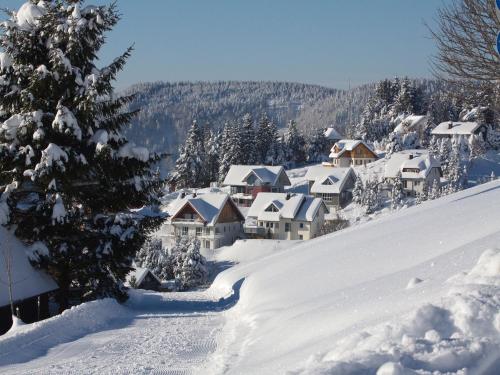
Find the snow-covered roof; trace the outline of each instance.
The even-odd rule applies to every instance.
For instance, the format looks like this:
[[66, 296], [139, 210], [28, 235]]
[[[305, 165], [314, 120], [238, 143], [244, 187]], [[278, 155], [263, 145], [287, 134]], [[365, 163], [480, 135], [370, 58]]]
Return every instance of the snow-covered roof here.
[[310, 167], [305, 175], [305, 179], [309, 181], [314, 181], [310, 189], [310, 193], [324, 193], [339, 194], [347, 181], [349, 176], [354, 173], [352, 168], [343, 168], [324, 166], [320, 165], [318, 166]]
[[[188, 204], [201, 216], [208, 225], [214, 225], [217, 221], [219, 215], [226, 203], [230, 198], [228, 194], [224, 193], [202, 193], [200, 194], [188, 194], [183, 197], [179, 194], [178, 198], [171, 202], [167, 210], [167, 211], [172, 219]], [[243, 221], [243, 216], [236, 206], [237, 205], [233, 205], [235, 209], [240, 213]]]
[[[313, 221], [321, 205], [324, 204], [322, 199], [302, 194], [270, 193], [259, 193], [253, 203], [248, 212], [248, 217], [255, 218], [259, 220], [272, 221], [280, 221], [281, 218], [303, 221]], [[266, 211], [272, 204], [277, 210], [276, 212]]]
[[324, 135], [328, 140], [338, 140], [342, 139], [342, 137], [339, 132], [334, 129], [333, 127], [330, 127], [325, 130]]
[[[368, 144], [361, 140], [356, 140], [342, 139], [335, 143], [336, 144], [332, 147], [331, 152], [329, 156], [331, 158], [336, 158], [341, 157], [344, 152], [354, 150], [358, 145], [362, 144], [375, 155], [376, 155], [374, 151], [372, 149]], [[339, 150], [336, 154], [335, 150], [336, 146]]]
[[436, 135], [472, 135], [480, 126], [480, 124], [476, 122], [456, 122], [446, 121], [448, 122], [443, 122], [436, 126], [431, 132], [431, 134]]
[[[434, 158], [430, 156], [427, 150], [417, 149], [419, 150], [406, 150], [392, 154], [385, 164], [384, 178], [395, 178], [400, 171], [403, 179], [421, 179], [427, 177], [432, 168], [440, 168], [441, 166], [440, 162]], [[408, 171], [403, 172], [406, 169], [418, 170], [418, 172]]]
[[223, 185], [238, 186], [247, 186], [246, 180], [252, 172], [260, 181], [260, 185], [268, 185], [275, 186], [278, 182], [280, 175], [284, 175], [288, 181], [287, 185], [290, 185], [288, 178], [284, 170], [283, 166], [248, 165], [232, 165], [229, 170], [224, 180]]
[[13, 299], [17, 301], [37, 296], [57, 289], [58, 287], [54, 280], [44, 272], [36, 269], [32, 267], [29, 261], [28, 256], [34, 247], [30, 248], [25, 246], [11, 233], [5, 228], [0, 226], [0, 307], [9, 304], [8, 281], [6, 266], [6, 260], [4, 256], [4, 250], [10, 249], [10, 256], [12, 267], [12, 285]]
[[394, 130], [394, 132], [402, 132], [404, 127], [405, 127], [410, 130], [415, 130], [421, 127], [425, 126], [428, 120], [428, 116], [424, 115], [408, 115], [410, 116], [406, 116]]
[[127, 276], [127, 281], [130, 282], [131, 278], [135, 276], [135, 281], [138, 286], [143, 282], [148, 273], [152, 275], [158, 282], [159, 283], [161, 283], [161, 280], [152, 272], [147, 268], [138, 267], [134, 267], [136, 268], [130, 272]]

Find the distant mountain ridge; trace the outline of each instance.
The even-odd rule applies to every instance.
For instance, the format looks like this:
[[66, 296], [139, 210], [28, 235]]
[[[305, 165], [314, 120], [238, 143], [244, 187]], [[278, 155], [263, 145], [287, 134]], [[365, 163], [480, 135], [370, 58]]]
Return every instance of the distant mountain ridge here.
[[264, 112], [280, 127], [284, 127], [289, 120], [296, 120], [306, 108], [314, 108], [315, 104], [327, 100], [345, 96], [345, 91], [315, 85], [284, 82], [254, 82], [223, 81], [219, 82], [181, 82], [175, 83], [161, 82], [136, 84], [125, 90], [123, 94], [135, 94], [135, 100], [128, 106], [130, 110], [141, 109], [126, 133], [131, 140], [149, 147], [153, 150], [176, 154], [180, 143], [184, 141], [187, 131], [193, 120], [197, 120], [201, 124], [216, 128], [222, 127], [225, 122], [239, 120], [244, 114], [249, 113], [257, 120]]

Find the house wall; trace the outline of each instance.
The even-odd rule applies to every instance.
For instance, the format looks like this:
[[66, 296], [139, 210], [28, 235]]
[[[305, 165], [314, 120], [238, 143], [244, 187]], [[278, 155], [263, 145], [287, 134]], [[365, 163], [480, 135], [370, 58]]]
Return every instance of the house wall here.
[[[48, 293], [44, 294], [16, 302], [14, 307], [19, 309], [21, 319], [26, 323], [32, 323], [50, 317], [48, 304], [49, 300]], [[0, 307], [0, 335], [6, 333], [12, 325], [12, 319], [10, 307], [9, 305]], [[38, 297], [40, 297], [40, 310], [38, 306]]]

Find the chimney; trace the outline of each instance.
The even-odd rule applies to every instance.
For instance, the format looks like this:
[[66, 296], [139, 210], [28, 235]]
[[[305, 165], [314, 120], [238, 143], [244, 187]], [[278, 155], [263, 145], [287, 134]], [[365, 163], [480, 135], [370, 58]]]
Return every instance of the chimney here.
[[192, 195], [194, 199], [195, 198], [197, 197], [197, 192], [196, 191], [194, 192], [193, 193]]
[[181, 200], [182, 199], [185, 198], [186, 195], [184, 191], [182, 191], [180, 195]]
[[291, 194], [289, 193], [287, 193], [286, 196], [286, 200], [289, 200], [291, 198]]
[[409, 160], [412, 160], [414, 158], [413, 154], [409, 154]]
[[453, 127], [453, 123], [451, 120], [448, 124], [448, 129], [452, 129]]

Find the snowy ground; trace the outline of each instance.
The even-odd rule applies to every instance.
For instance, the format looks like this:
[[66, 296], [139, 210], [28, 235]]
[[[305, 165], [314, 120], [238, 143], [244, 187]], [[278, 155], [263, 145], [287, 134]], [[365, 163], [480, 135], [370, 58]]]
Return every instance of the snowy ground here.
[[9, 335], [0, 337], [0, 373], [4, 374], [190, 374], [283, 374], [472, 375], [497, 375], [500, 361], [500, 182], [495, 181], [388, 215], [314, 240], [301, 242], [275, 241], [243, 241], [213, 253], [213, 260], [225, 265], [208, 291], [187, 293], [135, 293], [125, 307], [107, 300], [82, 305], [50, 320], [19, 328]]

